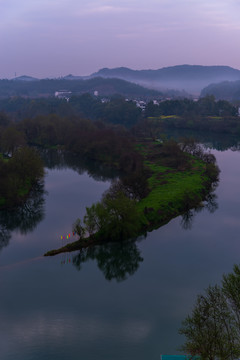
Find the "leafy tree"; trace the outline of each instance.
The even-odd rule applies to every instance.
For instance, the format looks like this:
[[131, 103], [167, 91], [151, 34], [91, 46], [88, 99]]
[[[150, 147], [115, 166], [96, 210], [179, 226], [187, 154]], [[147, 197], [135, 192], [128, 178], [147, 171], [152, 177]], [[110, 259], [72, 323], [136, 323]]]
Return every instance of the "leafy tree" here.
[[97, 231], [100, 229], [101, 223], [100, 214], [97, 210], [97, 205], [94, 204], [89, 208], [90, 207], [86, 207], [86, 214], [85, 214], [83, 222], [84, 222], [86, 230], [89, 234], [91, 236]]
[[140, 225], [140, 220], [134, 200], [130, 199], [120, 190], [110, 190], [104, 194], [101, 201], [94, 204], [89, 208], [86, 208], [86, 212], [84, 219], [85, 228], [91, 237], [95, 232], [97, 237], [98, 236], [106, 241], [112, 240], [113, 241], [119, 241], [135, 237], [137, 235]]
[[114, 240], [122, 240], [133, 237], [137, 235], [137, 231], [139, 227], [139, 215], [136, 208], [135, 201], [128, 198], [120, 191], [117, 196], [111, 197], [111, 195], [107, 193], [103, 196], [102, 203], [107, 212], [107, 220], [103, 229], [104, 233], [107, 238]]
[[240, 356], [240, 348], [239, 335], [237, 329], [235, 320], [226, 298], [222, 290], [219, 286], [209, 286], [204, 295], [198, 296], [196, 304], [192, 312], [192, 314], [185, 319], [179, 333], [185, 335], [187, 339], [184, 346], [180, 349], [192, 355], [200, 355], [202, 359], [207, 359], [211, 360], [218, 359], [233, 359]]
[[211, 95], [207, 95], [199, 100], [198, 103], [199, 108], [201, 115], [205, 115], [210, 116], [218, 115], [218, 111], [216, 102], [215, 101], [215, 97]]
[[225, 100], [219, 100], [217, 103], [219, 115], [222, 116], [237, 116], [237, 107], [234, 106], [227, 101]]
[[209, 286], [205, 292], [205, 295], [199, 295], [196, 303], [191, 315], [184, 319], [180, 333], [186, 336], [186, 341], [181, 349], [186, 352], [192, 355], [200, 355], [203, 359], [207, 359], [211, 360], [216, 359], [237, 359], [240, 355], [240, 266], [234, 265], [233, 272], [223, 276], [222, 286]]
[[180, 147], [176, 141], [172, 139], [171, 139], [167, 141], [166, 141], [161, 145], [159, 145], [160, 149], [160, 152], [161, 156], [159, 161], [162, 165], [175, 168], [182, 169], [188, 167], [189, 167], [189, 159], [187, 155], [180, 149]]
[[96, 202], [98, 203], [92, 205], [90, 208], [86, 208], [86, 213], [84, 217], [84, 223], [86, 227], [86, 229], [90, 235], [90, 236], [99, 231], [101, 232], [105, 228], [108, 221], [108, 209], [101, 203], [103, 202]]
[[105, 105], [105, 108], [103, 114], [104, 119], [108, 122], [115, 124], [121, 124], [127, 127], [130, 127], [136, 124], [136, 123], [140, 118], [141, 114], [141, 110], [137, 107], [135, 103], [131, 101], [126, 101], [123, 99], [113, 99]]
[[239, 335], [240, 337], [240, 268], [238, 265], [234, 265], [233, 272], [229, 274], [223, 276], [222, 287], [223, 287], [223, 291], [234, 314], [238, 329]]
[[26, 144], [24, 133], [21, 132], [16, 129], [15, 127], [11, 126], [4, 129], [1, 135], [0, 143], [1, 149], [5, 152], [9, 154], [13, 154], [16, 149], [21, 146]]
[[1, 205], [11, 207], [17, 204], [26, 198], [33, 186], [37, 184], [44, 174], [44, 170], [42, 161], [35, 150], [25, 147], [20, 147], [14, 152], [12, 157], [6, 161], [0, 158], [0, 199]]
[[44, 173], [43, 163], [36, 150], [32, 149], [28, 147], [22, 147], [15, 152], [14, 155], [9, 164], [13, 172], [16, 172], [20, 178], [24, 180], [28, 178], [30, 182], [34, 182], [39, 179], [43, 177]]
[[81, 219], [78, 218], [73, 225], [73, 231], [77, 233], [81, 241], [84, 238], [86, 231], [84, 227], [83, 227], [81, 223]]
[[9, 125], [10, 123], [10, 119], [8, 115], [4, 112], [1, 111], [0, 114], [0, 127], [5, 127]]
[[207, 163], [206, 166], [205, 170], [205, 174], [206, 174], [208, 178], [210, 183], [214, 183], [218, 182], [219, 178], [219, 172], [220, 172], [218, 167], [215, 164], [211, 163]]
[[159, 116], [160, 114], [159, 106], [154, 104], [153, 101], [151, 101], [146, 105], [145, 112], [145, 116], [146, 118], [151, 117]]
[[148, 184], [147, 180], [149, 175], [148, 171], [144, 169], [139, 169], [138, 171], [134, 172], [132, 172], [122, 177], [121, 180], [114, 180], [108, 190], [108, 194], [112, 196], [113, 197], [117, 197], [119, 193], [122, 193], [127, 197], [136, 201], [138, 201], [146, 196], [149, 192]]

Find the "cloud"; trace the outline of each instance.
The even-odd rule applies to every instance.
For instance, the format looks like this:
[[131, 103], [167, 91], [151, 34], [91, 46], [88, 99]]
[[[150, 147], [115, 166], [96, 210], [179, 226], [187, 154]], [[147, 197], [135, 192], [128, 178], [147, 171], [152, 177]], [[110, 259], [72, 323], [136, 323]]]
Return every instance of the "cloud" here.
[[0, 10], [1, 28], [11, 26], [15, 28], [20, 27], [32, 27], [33, 29], [37, 26], [50, 26], [53, 24], [58, 27], [65, 26], [71, 26], [71, 22], [80, 18], [85, 21], [93, 21], [97, 18], [100, 22], [101, 17], [104, 22], [107, 16], [110, 22], [113, 14], [118, 22], [123, 21], [129, 26], [136, 25], [141, 20], [142, 32], [147, 30], [143, 28], [147, 23], [151, 29], [161, 26], [160, 28], [177, 30], [187, 28], [196, 28], [202, 26], [214, 27], [215, 26], [231, 27], [237, 29], [238, 21], [235, 10], [236, 4], [234, 0], [228, 2], [225, 0], [214, 1], [210, 2], [205, 0], [201, 2], [197, 2], [194, 0], [182, 0], [177, 2], [173, 0], [149, 0], [149, 2], [132, 0], [128, 1], [124, 0], [119, 1], [113, 0], [97, 0], [93, 1], [81, 0], [80, 2], [75, 0], [51, 0], [50, 2], [45, 0], [23, 0], [20, 2], [16, 0], [10, 0], [0, 3]]
[[239, 30], [239, 21], [238, 12], [236, 12], [236, 5], [235, 1], [217, 0], [219, 1], [213, 1], [211, 2], [207, 1], [199, 2], [198, 6], [199, 8], [200, 16], [203, 21], [204, 26], [211, 28], [215, 28], [219, 30], [221, 27], [224, 31], [227, 30]]
[[101, 6], [97, 6], [87, 7], [85, 9], [81, 9], [79, 13], [81, 15], [100, 14], [110, 14], [115, 13], [117, 14], [129, 11], [129, 8], [116, 6], [102, 5]]
[[[204, 63], [212, 63], [214, 57], [217, 59], [213, 62], [218, 62], [219, 56], [219, 46], [221, 42], [221, 49], [226, 48], [225, 54], [221, 51], [221, 56], [228, 56], [231, 65], [233, 59], [237, 59], [236, 46], [240, 25], [238, 17], [240, 4], [235, 0], [205, 0], [201, 1], [191, 0], [151, 0], [147, 2], [143, 0], [24, 0], [0, 0], [0, 47], [5, 50], [1, 56], [5, 67], [21, 72], [28, 73], [30, 66], [34, 67], [33, 74], [41, 67], [51, 76], [52, 64], [56, 58], [59, 69], [57, 73], [68, 72], [78, 72], [81, 65], [81, 72], [86, 74], [106, 65], [114, 67], [123, 64], [141, 68], [140, 62], [148, 67], [155, 66], [160, 67], [159, 58], [161, 57], [162, 65], [167, 66], [175, 58], [174, 63], [183, 62], [198, 62], [205, 58]], [[155, 61], [159, 64], [153, 64], [147, 53], [154, 54]], [[83, 66], [90, 66], [90, 60], [97, 63], [84, 71]], [[48, 58], [44, 57], [43, 53], [48, 53]], [[73, 56], [66, 56], [66, 51]], [[64, 66], [68, 70], [61, 70]], [[26, 70], [17, 69], [26, 67]], [[76, 65], [72, 66], [74, 60]]]

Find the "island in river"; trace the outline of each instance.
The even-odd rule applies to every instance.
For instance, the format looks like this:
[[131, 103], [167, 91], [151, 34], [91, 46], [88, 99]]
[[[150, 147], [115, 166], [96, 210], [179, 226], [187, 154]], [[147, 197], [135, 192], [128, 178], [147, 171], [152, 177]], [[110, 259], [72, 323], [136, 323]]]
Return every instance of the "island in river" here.
[[102, 201], [87, 208], [83, 222], [79, 219], [75, 222], [74, 229], [79, 236], [79, 240], [58, 249], [47, 252], [44, 256], [50, 256], [65, 252], [73, 251], [111, 241], [121, 241], [129, 238], [133, 238], [164, 225], [173, 218], [191, 209], [202, 205], [214, 189], [218, 179], [219, 172], [214, 155], [205, 152], [201, 146], [190, 139], [185, 139], [179, 144], [172, 140], [163, 141], [142, 140], [136, 144], [136, 148], [144, 159], [144, 165], [140, 175], [139, 171], [135, 177], [132, 173], [113, 183], [109, 190], [103, 195]]

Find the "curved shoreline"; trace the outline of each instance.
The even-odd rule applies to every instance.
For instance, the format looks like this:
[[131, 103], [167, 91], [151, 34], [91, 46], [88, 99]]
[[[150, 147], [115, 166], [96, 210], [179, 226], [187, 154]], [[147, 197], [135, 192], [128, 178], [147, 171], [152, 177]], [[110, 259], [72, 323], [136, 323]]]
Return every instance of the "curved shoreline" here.
[[[64, 246], [60, 248], [51, 250], [43, 254], [45, 255], [42, 256], [54, 256], [63, 253], [68, 252], [72, 252], [86, 248], [88, 248], [94, 246], [105, 244], [107, 243], [105, 239], [101, 241], [100, 239], [95, 239], [93, 235], [92, 237], [88, 237], [83, 240], [78, 240], [71, 243], [69, 243]], [[140, 236], [147, 232], [150, 232], [161, 227], [165, 225], [169, 222], [176, 217], [181, 215], [185, 213], [187, 211], [185, 210], [180, 211], [182, 212], [175, 213], [161, 221], [161, 223], [156, 224], [149, 224], [149, 227], [145, 227], [141, 230], [144, 230], [137, 236]], [[109, 243], [113, 242], [112, 240], [108, 240]]]
[[[205, 201], [207, 196], [213, 189], [213, 182], [206, 172], [207, 164], [198, 158], [189, 155], [189, 166], [185, 169], [177, 169], [164, 166], [154, 159], [148, 156], [152, 152], [153, 146], [148, 144], [141, 144], [140, 152], [145, 153], [144, 157], [146, 167], [152, 172], [148, 179], [150, 190], [147, 196], [140, 200], [136, 205], [138, 211], [142, 221], [138, 236], [158, 228], [164, 225], [174, 218], [182, 214], [191, 209], [195, 208]], [[95, 234], [86, 238], [70, 243], [63, 247], [46, 252], [43, 256], [51, 256], [66, 252], [70, 252], [97, 245], [100, 245], [107, 242], [106, 239], [102, 239]], [[218, 175], [218, 168], [214, 163], [214, 169]]]

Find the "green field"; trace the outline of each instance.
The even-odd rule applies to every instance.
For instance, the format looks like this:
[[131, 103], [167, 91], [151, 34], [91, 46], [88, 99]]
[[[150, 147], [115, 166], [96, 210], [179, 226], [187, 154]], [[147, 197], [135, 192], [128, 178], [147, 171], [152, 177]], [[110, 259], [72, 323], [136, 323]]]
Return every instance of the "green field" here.
[[149, 154], [154, 151], [154, 147], [160, 146], [152, 143], [151, 146], [142, 144], [138, 145], [138, 148], [145, 157], [145, 165], [151, 170], [151, 176], [148, 180], [150, 191], [148, 195], [137, 204], [138, 209], [140, 213], [144, 213], [150, 225], [158, 226], [174, 217], [191, 208], [201, 204], [204, 199], [204, 195], [206, 192], [206, 184], [208, 179], [205, 173], [206, 164], [202, 161], [187, 154], [186, 159], [188, 165], [179, 170], [169, 166], [161, 166], [161, 154], [159, 154], [159, 160], [149, 161]]

